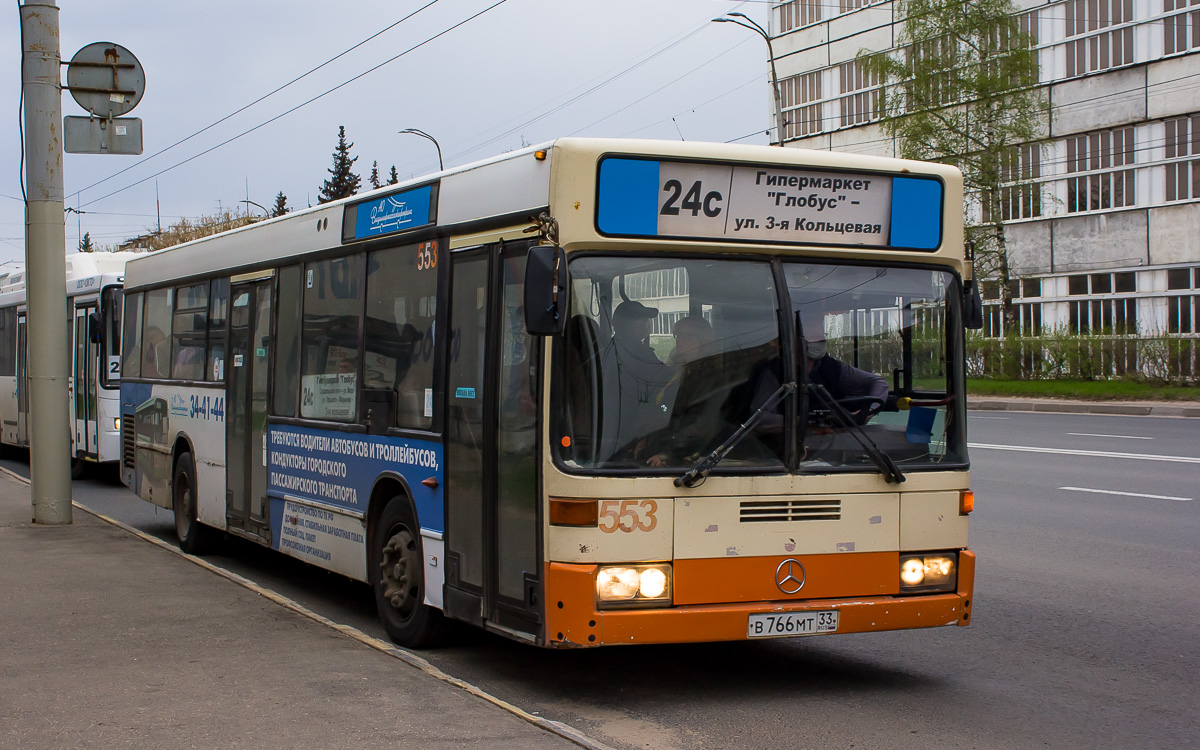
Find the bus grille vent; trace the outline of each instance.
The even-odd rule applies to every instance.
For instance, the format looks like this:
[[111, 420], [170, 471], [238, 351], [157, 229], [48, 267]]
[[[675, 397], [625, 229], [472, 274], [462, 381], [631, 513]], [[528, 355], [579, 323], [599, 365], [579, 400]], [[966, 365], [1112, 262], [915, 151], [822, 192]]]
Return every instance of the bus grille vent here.
[[799, 500], [742, 501], [740, 505], [740, 521], [744, 523], [840, 520], [841, 503], [839, 498], [816, 500]]
[[121, 421], [122, 464], [126, 468], [133, 469], [135, 462], [135, 436], [132, 423], [133, 419], [131, 415], [126, 415]]

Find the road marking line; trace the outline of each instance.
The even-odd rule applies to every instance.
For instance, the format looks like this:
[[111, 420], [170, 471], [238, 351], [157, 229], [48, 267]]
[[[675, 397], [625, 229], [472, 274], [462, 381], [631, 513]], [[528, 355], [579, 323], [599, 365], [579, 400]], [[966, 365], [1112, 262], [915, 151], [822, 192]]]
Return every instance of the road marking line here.
[[991, 444], [969, 443], [969, 449], [983, 449], [1068, 455], [1103, 458], [1132, 459], [1151, 461], [1200, 464], [1200, 458], [1196, 457], [1111, 452], [1047, 448], [1037, 447]]
[[1188, 502], [1193, 500], [1193, 498], [1136, 493], [1098, 489], [1064, 486], [1057, 489], [1072, 491], [1093, 493], [1132, 497], [1169, 500]]
[[[177, 547], [120, 521], [105, 515], [74, 500], [72, 505], [108, 523], [214, 573], [308, 619], [335, 630], [360, 643], [391, 656], [434, 677], [496, 706], [544, 730], [557, 735], [589, 750], [616, 750], [564, 723], [531, 714], [461, 679], [451, 676], [421, 657], [396, 645], [371, 636], [351, 626], [336, 622], [307, 608], [293, 600], [240, 575], [195, 556], [185, 553]], [[0, 472], [29, 486], [30, 480], [4, 467], [0, 467]]]
[[1139, 436], [1118, 435], [1104, 434], [1084, 433], [1068, 432], [1067, 435], [1080, 436], [1110, 438], [1130, 439], [1153, 440], [1153, 437]]
[[999, 420], [1008, 420], [1012, 418], [1008, 417], [1002, 417], [990, 416], [976, 415], [972, 414], [968, 419], [974, 420], [978, 419]]

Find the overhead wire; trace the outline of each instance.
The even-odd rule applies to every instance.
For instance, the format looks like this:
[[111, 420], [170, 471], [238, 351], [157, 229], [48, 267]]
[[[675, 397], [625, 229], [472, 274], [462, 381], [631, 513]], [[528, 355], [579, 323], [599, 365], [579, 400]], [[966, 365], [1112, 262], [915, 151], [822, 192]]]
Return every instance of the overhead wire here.
[[77, 196], [84, 191], [91, 189], [133, 169], [175, 148], [223, 123], [291, 86], [410, 19], [441, 0], [431, 0], [424, 5], [400, 19], [327, 60], [245, 105], [166, 147], [98, 181], [80, 189], [70, 195]]
[[81, 205], [88, 206], [141, 184], [214, 151], [266, 126], [350, 84], [441, 37], [504, 4], [509, 0], [497, 0], [497, 2], [394, 56], [299, 104], [228, 139], [160, 171]]

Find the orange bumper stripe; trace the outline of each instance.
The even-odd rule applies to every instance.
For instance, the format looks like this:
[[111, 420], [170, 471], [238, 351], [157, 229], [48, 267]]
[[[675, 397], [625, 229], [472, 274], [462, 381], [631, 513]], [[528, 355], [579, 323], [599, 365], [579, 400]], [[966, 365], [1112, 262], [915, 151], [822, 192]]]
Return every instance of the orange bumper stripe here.
[[839, 610], [839, 633], [866, 632], [969, 624], [975, 556], [964, 549], [960, 554], [958, 590], [954, 593], [910, 596], [880, 595], [851, 597], [682, 605], [666, 609], [597, 610], [594, 584], [597, 565], [554, 563], [546, 564], [546, 645], [558, 647], [586, 647], [612, 644], [709, 642], [747, 639], [748, 616], [753, 613]]

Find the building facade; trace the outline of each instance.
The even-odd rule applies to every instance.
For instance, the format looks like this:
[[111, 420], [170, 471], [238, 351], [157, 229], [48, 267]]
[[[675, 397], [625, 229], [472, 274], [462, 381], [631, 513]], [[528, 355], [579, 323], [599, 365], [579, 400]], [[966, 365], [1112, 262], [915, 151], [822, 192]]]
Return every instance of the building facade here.
[[[1143, 336], [1200, 334], [1200, 0], [1016, 0], [1021, 28], [1032, 36], [1041, 63], [1040, 79], [1053, 114], [1043, 125], [1044, 142], [1021, 148], [1016, 160], [1029, 185], [1005, 191], [1006, 234], [1022, 333], [1058, 328], [1081, 333], [1133, 331]], [[772, 4], [769, 29], [778, 72], [787, 146], [892, 155], [895, 145], [880, 126], [881, 85], [855, 60], [860, 51], [895, 50], [900, 34], [899, 6], [891, 0], [791, 0]], [[1002, 335], [997, 286], [984, 284], [988, 335]]]

